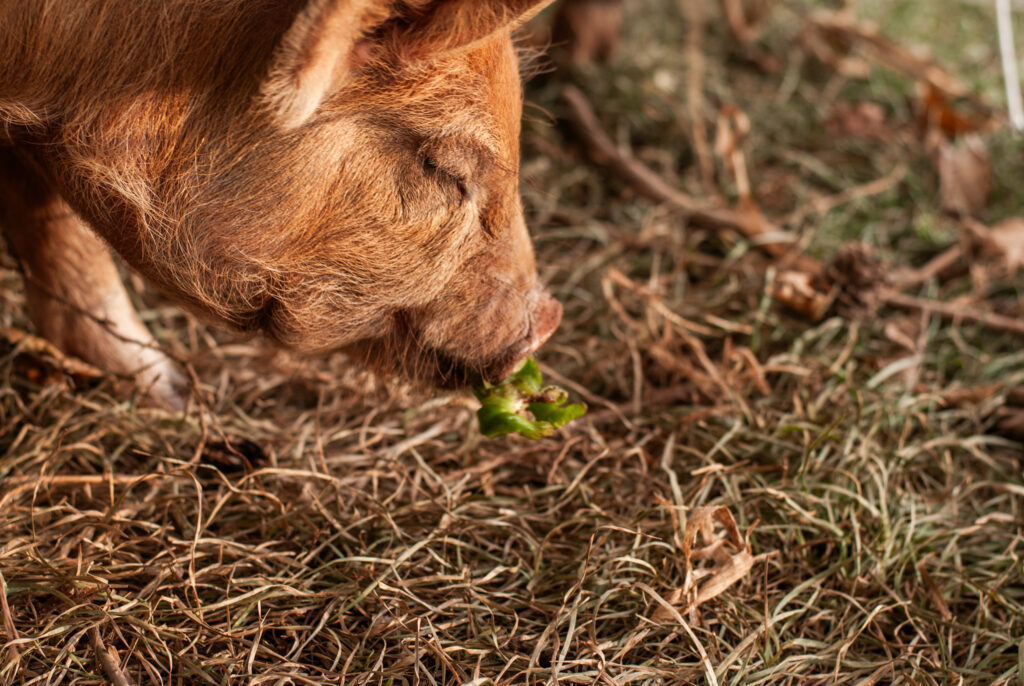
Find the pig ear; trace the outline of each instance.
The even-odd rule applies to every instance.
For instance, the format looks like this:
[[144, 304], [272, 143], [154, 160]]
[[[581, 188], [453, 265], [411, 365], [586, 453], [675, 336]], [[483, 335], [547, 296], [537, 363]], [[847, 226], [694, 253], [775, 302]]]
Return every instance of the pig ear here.
[[527, 21], [553, 0], [407, 0], [406, 5], [410, 7], [408, 17], [400, 34], [396, 37], [400, 44], [400, 51], [412, 59], [469, 47], [499, 31], [514, 28]]
[[310, 0], [297, 15], [275, 51], [269, 73], [261, 87], [261, 94], [265, 105], [282, 126], [289, 129], [297, 127], [308, 121], [320, 104], [343, 84], [349, 75], [369, 57], [371, 49], [365, 36], [389, 17], [388, 3], [377, 0]]

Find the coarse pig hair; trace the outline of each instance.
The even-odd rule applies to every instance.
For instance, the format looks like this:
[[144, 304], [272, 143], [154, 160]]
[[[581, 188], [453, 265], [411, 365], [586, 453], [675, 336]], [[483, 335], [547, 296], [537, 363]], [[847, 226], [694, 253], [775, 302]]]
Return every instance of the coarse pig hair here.
[[[506, 365], [532, 324], [526, 313], [537, 297], [536, 272], [518, 196], [518, 120], [521, 101], [509, 29], [546, 4], [545, 0], [402, 0], [155, 0], [146, 3], [111, 0], [0, 0], [0, 146], [12, 146], [20, 161], [38, 172], [134, 269], [200, 315], [245, 332], [263, 331], [283, 344], [314, 352], [349, 347], [378, 365], [423, 378], [441, 375], [439, 360], [455, 359], [475, 373]], [[340, 67], [321, 58], [327, 40], [351, 47]]]

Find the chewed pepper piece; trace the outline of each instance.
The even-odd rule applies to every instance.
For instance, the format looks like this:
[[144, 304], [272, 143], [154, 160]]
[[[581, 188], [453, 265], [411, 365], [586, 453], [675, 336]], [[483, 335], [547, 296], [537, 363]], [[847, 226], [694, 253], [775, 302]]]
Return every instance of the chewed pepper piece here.
[[511, 433], [516, 433], [533, 440], [551, 435], [555, 430], [586, 413], [586, 405], [582, 403], [566, 404], [568, 392], [556, 386], [543, 387], [543, 380], [537, 362], [530, 358], [514, 373], [498, 385], [484, 384], [473, 389], [482, 406], [477, 414], [481, 432], [489, 438]]

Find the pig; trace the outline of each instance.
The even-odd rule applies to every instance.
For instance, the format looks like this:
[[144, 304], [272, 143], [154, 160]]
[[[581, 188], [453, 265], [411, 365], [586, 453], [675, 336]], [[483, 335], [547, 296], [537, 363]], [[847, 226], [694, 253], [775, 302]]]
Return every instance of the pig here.
[[522, 94], [511, 31], [549, 2], [542, 0], [0, 0], [0, 227], [23, 272], [29, 313], [38, 332], [64, 350], [112, 372], [134, 375], [154, 399], [174, 406], [185, 389], [180, 371], [158, 348], [128, 299], [109, 249], [165, 295], [209, 322], [305, 353], [345, 351], [377, 370], [438, 387], [499, 380], [548, 339], [561, 320], [562, 307], [540, 283], [518, 191], [518, 148]]

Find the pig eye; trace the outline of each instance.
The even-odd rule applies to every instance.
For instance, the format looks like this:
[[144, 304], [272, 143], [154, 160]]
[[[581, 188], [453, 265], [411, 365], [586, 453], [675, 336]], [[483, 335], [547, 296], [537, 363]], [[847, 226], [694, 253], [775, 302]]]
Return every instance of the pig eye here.
[[424, 156], [422, 160], [424, 171], [427, 176], [435, 179], [439, 182], [456, 188], [462, 201], [468, 200], [470, 195], [468, 185], [465, 179], [441, 167], [429, 156]]

